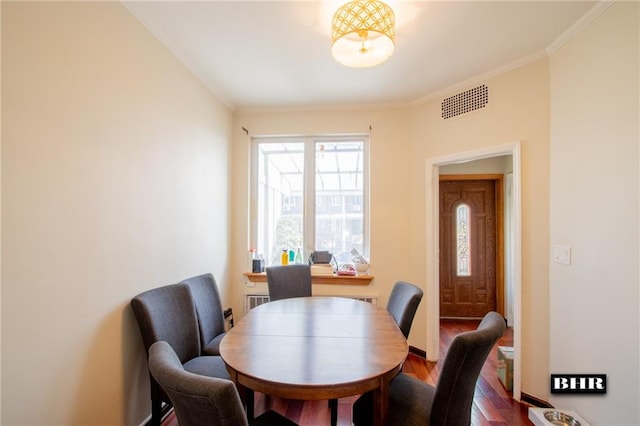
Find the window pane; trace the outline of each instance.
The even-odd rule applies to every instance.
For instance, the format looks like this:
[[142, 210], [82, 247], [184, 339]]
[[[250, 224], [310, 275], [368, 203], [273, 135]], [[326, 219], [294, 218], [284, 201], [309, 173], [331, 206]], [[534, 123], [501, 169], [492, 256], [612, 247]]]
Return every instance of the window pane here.
[[333, 137], [309, 137], [254, 138], [252, 144], [252, 162], [255, 168], [252, 172], [251, 232], [250, 239], [259, 254], [263, 255], [267, 266], [279, 264], [283, 248], [295, 251], [300, 248], [305, 259], [312, 250], [328, 250], [344, 262], [351, 261], [350, 251], [354, 248], [367, 257], [368, 202], [364, 192], [367, 187], [366, 164], [366, 137], [359, 136]]
[[295, 250], [303, 245], [303, 221], [302, 223], [304, 176], [304, 143], [258, 143], [258, 219], [257, 252], [263, 254], [267, 265], [279, 264], [281, 252], [283, 248]]
[[363, 153], [364, 145], [362, 141], [320, 141], [315, 144], [316, 151], [315, 156], [316, 171], [315, 176], [315, 203], [316, 207], [315, 232], [315, 250], [327, 250], [336, 255], [345, 252], [350, 252], [354, 247], [363, 254], [364, 250], [364, 213], [362, 207], [364, 194]]
[[456, 225], [457, 247], [457, 276], [471, 276], [470, 253], [470, 223], [469, 219], [470, 215], [470, 210], [468, 206], [464, 204], [462, 204], [456, 208]]

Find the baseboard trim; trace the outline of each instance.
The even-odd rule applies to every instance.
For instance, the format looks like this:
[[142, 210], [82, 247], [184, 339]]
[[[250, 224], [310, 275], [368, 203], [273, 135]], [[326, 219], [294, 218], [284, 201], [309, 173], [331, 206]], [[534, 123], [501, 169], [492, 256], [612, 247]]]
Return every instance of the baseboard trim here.
[[[169, 415], [173, 410], [173, 406], [165, 403], [164, 402], [161, 411], [161, 423], [165, 421]], [[151, 426], [152, 424], [152, 417], [150, 414], [141, 425], [142, 426]]]
[[409, 353], [413, 354], [426, 360], [426, 351], [415, 347], [413, 346], [409, 346]]
[[540, 399], [531, 395], [521, 392], [521, 402], [523, 402], [531, 405], [535, 407], [546, 408], [556, 408], [546, 401]]

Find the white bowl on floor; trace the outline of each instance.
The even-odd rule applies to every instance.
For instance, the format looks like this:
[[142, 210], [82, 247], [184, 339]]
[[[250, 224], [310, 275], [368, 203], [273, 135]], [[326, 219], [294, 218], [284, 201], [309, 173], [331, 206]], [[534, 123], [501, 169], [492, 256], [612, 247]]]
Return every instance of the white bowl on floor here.
[[574, 412], [570, 411], [552, 408], [529, 407], [529, 419], [537, 426], [590, 426], [588, 423]]

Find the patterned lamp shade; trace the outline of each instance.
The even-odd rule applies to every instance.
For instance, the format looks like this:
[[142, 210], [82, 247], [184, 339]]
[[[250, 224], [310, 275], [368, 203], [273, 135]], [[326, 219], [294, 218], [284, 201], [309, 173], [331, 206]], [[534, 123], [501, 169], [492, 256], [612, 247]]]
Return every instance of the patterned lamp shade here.
[[352, 67], [370, 67], [380, 64], [389, 58], [394, 50], [395, 26], [395, 18], [393, 10], [385, 3], [375, 0], [356, 0], [345, 4], [335, 12], [332, 22], [332, 56], [341, 64]]

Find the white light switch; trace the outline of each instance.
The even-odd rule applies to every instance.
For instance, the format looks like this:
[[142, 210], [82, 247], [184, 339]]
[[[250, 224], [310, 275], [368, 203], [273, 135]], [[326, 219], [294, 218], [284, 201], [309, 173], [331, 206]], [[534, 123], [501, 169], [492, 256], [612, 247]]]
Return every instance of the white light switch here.
[[552, 258], [555, 263], [570, 265], [571, 263], [571, 247], [562, 245], [553, 245], [552, 250]]

